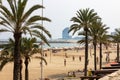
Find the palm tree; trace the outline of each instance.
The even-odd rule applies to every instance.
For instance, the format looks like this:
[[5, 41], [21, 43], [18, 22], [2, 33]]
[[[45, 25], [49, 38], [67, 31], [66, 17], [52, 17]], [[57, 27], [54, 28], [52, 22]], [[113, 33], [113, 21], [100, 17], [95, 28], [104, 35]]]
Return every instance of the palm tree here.
[[[101, 29], [100, 32], [101, 32], [99, 36], [99, 47], [100, 45], [99, 52], [100, 50], [99, 54], [100, 52], [99, 56], [100, 56], [99, 60], [100, 58], [99, 62], [100, 61], [99, 66], [100, 70], [102, 67], [102, 45], [106, 46], [107, 47], [108, 47], [110, 43], [109, 44], [110, 40], [109, 41], [110, 37], [111, 36], [107, 35], [107, 31], [103, 31], [105, 30], [103, 29]], [[107, 28], [105, 29], [107, 30]]]
[[[39, 52], [40, 49], [38, 47], [40, 46], [34, 43], [36, 43], [36, 39], [35, 38], [31, 38], [27, 39], [28, 38], [23, 38], [21, 39], [20, 52], [23, 59], [24, 57], [25, 62], [24, 60], [25, 68], [25, 80], [29, 80], [29, 79], [28, 75], [29, 77], [28, 70], [28, 66], [30, 59], [30, 57], [33, 57], [31, 56]], [[0, 70], [2, 70], [5, 65], [10, 62], [13, 62], [14, 61], [13, 57], [14, 45], [14, 40], [10, 39], [9, 38], [9, 43], [6, 45], [4, 45], [4, 49], [2, 51], [0, 57], [0, 64], [1, 62], [0, 66]], [[45, 59], [41, 57], [36, 57], [40, 59], [41, 59], [47, 64], [46, 60]], [[23, 73], [20, 73], [21, 77], [20, 75], [20, 80], [22, 80], [22, 74]], [[22, 62], [21, 63], [21, 72], [22, 72]], [[22, 59], [20, 60], [22, 61]]]
[[[13, 55], [14, 51], [14, 44], [15, 44], [14, 40], [10, 38], [9, 41], [9, 43], [7, 44], [3, 44], [2, 46], [3, 50], [1, 51], [0, 58], [0, 72], [6, 64], [14, 61], [14, 55], [13, 57], [14, 53]], [[20, 80], [22, 80], [22, 74], [20, 70]], [[21, 67], [21, 69], [22, 69], [22, 68]]]
[[14, 42], [12, 39], [9, 39], [9, 44], [3, 45], [1, 46], [4, 46], [2, 52], [1, 50], [0, 59], [0, 72], [2, 70], [5, 65], [9, 62], [13, 62], [14, 60], [13, 56], [13, 52], [14, 46], [13, 48]]
[[74, 22], [71, 26], [69, 32], [73, 31], [73, 35], [77, 32], [81, 30], [81, 28], [83, 28], [85, 32], [85, 66], [84, 71], [85, 69], [85, 74], [83, 75], [87, 76], [87, 71], [88, 57], [88, 35], [89, 27], [91, 23], [91, 22], [95, 21], [98, 17], [96, 11], [95, 13], [93, 9], [90, 10], [89, 8], [85, 9], [82, 9], [78, 11], [77, 11], [76, 15], [78, 16], [76, 17], [74, 17], [70, 20]]
[[[29, 39], [25, 38], [23, 38], [21, 42], [21, 48], [22, 46], [21, 50], [22, 54], [25, 59], [24, 63], [25, 65], [25, 80], [29, 80], [29, 77], [28, 66], [30, 59], [31, 56], [39, 52], [39, 45], [35, 44], [36, 43], [36, 39], [34, 38], [30, 39], [29, 37]], [[42, 57], [39, 58], [43, 60], [44, 60], [46, 64], [47, 64], [46, 60]]]
[[30, 59], [30, 57], [34, 54], [36, 53], [34, 52], [33, 52], [37, 47], [38, 49], [38, 45], [34, 44], [36, 41], [36, 39], [34, 38], [30, 39], [29, 37], [29, 39], [25, 38], [22, 38], [21, 43], [21, 50], [22, 56], [23, 56], [25, 60], [24, 59], [25, 69], [25, 80], [29, 80], [29, 79], [28, 75], [29, 77], [28, 66]]
[[[45, 21], [49, 21], [51, 20], [45, 17], [42, 17], [38, 15], [31, 15], [34, 11], [44, 7], [41, 5], [34, 5], [26, 11], [25, 10], [28, 0], [7, 0], [7, 2], [9, 6], [9, 8], [6, 7], [8, 6], [1, 4], [3, 5], [0, 5], [1, 10], [0, 13], [1, 14], [0, 19], [0, 24], [4, 26], [4, 28], [2, 28], [1, 27], [0, 32], [11, 32], [13, 33], [13, 37], [15, 41], [14, 50], [14, 65], [13, 80], [19, 80], [20, 78], [20, 56], [21, 58], [20, 53], [20, 49], [19, 44], [20, 46], [20, 40], [22, 36], [22, 34], [27, 34], [28, 32], [31, 36], [32, 34], [39, 37], [44, 40], [47, 44], [47, 40], [44, 35], [40, 32], [42, 30], [46, 35], [47, 33], [47, 36], [51, 37], [50, 33], [42, 26], [38, 23], [36, 22], [39, 21], [43, 20]], [[3, 3], [4, 0], [2, 0]]]
[[[10, 38], [9, 41], [9, 43], [8, 44], [4, 44], [2, 45], [3, 47], [2, 46], [3, 49], [1, 53], [0, 58], [1, 58], [0, 61], [1, 65], [0, 63], [0, 72], [6, 64], [10, 62], [13, 62], [14, 60], [13, 56], [14, 50], [14, 44], [15, 44], [14, 40]], [[20, 63], [20, 80], [22, 80], [22, 63]], [[20, 62], [22, 61], [21, 59]], [[6, 56], [7, 56], [7, 57], [6, 58]]]
[[98, 36], [99, 28], [101, 27], [100, 24], [100, 20], [96, 20], [96, 22], [93, 22], [90, 27], [89, 36], [90, 36], [92, 40], [91, 40], [93, 44], [94, 48], [94, 70], [98, 69], [97, 68], [96, 64], [97, 66], [96, 61], [96, 48], [98, 41]]
[[[107, 25], [103, 25], [100, 19], [99, 19], [97, 20], [95, 21], [97, 22], [92, 22], [90, 26], [90, 31], [89, 29], [88, 35], [88, 37], [89, 35], [88, 40], [89, 45], [92, 41], [94, 48], [94, 69], [96, 70], [97, 69], [96, 64], [96, 59], [97, 61], [96, 56], [96, 48], [97, 44], [101, 42], [103, 44], [105, 44], [109, 41], [107, 40], [108, 38], [106, 34], [108, 32], [106, 30], [110, 28], [106, 27], [105, 26]], [[85, 44], [85, 38], [82, 38], [82, 39], [78, 41], [78, 43], [83, 44]], [[85, 32], [83, 31], [79, 32], [78, 35], [80, 35], [85, 36]], [[100, 45], [100, 52], [100, 54], [102, 50], [101, 49], [102, 49]], [[100, 58], [100, 63], [101, 61], [101, 56]], [[104, 37], [104, 38], [103, 39], [103, 37]]]
[[109, 38], [110, 40], [110, 36], [106, 33], [108, 33], [107, 29], [108, 31], [109, 27], [105, 27], [107, 26], [101, 22], [100, 26], [102, 27], [99, 29], [98, 38], [98, 42], [100, 47], [99, 50], [100, 48], [99, 52], [100, 50], [99, 54], [100, 52], [99, 57], [100, 57], [99, 60], [100, 58], [99, 62], [100, 60], [99, 66], [100, 64], [100, 70], [102, 67], [102, 45], [105, 44], [103, 45], [108, 46], [110, 41]]
[[107, 33], [107, 29], [109, 29], [109, 28], [105, 26], [107, 25], [102, 25], [104, 24], [100, 21], [102, 20], [97, 20], [97, 21], [91, 24], [90, 29], [90, 35], [92, 39], [91, 41], [93, 42], [94, 50], [94, 69], [96, 70], [97, 69], [96, 62], [97, 58], [96, 60], [96, 47], [99, 42], [100, 44], [100, 68], [101, 70], [101, 66], [102, 62], [101, 63], [102, 59], [102, 51], [101, 53], [102, 49], [102, 45], [104, 43], [105, 45], [108, 41], [108, 38], [106, 34]]
[[111, 35], [112, 39], [113, 42], [116, 43], [117, 43], [117, 58], [116, 59], [118, 63], [119, 61], [119, 49], [120, 37], [120, 28], [116, 28], [118, 29], [115, 29], [115, 31], [114, 35]]

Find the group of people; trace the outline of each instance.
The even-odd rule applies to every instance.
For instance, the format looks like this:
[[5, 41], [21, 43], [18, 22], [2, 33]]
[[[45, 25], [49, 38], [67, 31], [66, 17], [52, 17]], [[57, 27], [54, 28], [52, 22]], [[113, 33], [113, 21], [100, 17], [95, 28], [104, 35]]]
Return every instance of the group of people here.
[[[64, 66], [66, 66], [66, 59], [64, 59]], [[75, 61], [75, 56], [72, 56], [72, 60]], [[79, 61], [81, 61], [81, 56], [79, 56]]]
[[[71, 57], [73, 58], [73, 61], [75, 61], [75, 56]], [[81, 61], [81, 56], [79, 56], [79, 61]]]

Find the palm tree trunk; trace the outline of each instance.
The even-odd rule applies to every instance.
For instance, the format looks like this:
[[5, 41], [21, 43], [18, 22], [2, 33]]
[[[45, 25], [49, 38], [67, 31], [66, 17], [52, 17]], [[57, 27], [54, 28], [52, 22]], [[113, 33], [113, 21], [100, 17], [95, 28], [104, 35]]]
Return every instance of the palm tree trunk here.
[[86, 32], [85, 37], [85, 70], [84, 68], [85, 73], [84, 76], [87, 76], [87, 66], [89, 61], [88, 60], [88, 34], [87, 36], [88, 32], [87, 33], [88, 29], [85, 29], [85, 34]]
[[13, 71], [14, 69], [13, 73], [14, 71], [13, 76], [13, 80], [20, 80], [20, 51], [19, 46], [21, 37], [21, 33], [15, 33], [14, 36], [15, 41], [14, 52], [14, 67]]
[[25, 80], [29, 80], [28, 69], [28, 57], [25, 57], [25, 63], [24, 61], [25, 65]]
[[119, 62], [119, 43], [117, 43], [117, 62]]
[[100, 43], [100, 70], [102, 67], [102, 43]]
[[21, 58], [20, 63], [20, 80], [22, 80], [22, 64], [23, 62]]
[[94, 70], [96, 70], [96, 41], [95, 39], [93, 43], [94, 47]]

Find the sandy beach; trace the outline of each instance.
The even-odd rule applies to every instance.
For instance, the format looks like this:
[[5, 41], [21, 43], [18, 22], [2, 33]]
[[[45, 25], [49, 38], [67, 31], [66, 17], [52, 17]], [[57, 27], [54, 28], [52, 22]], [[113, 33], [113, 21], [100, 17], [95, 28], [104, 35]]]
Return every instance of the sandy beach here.
[[[84, 49], [77, 50], [71, 49], [73, 50], [69, 50], [63, 51], [65, 50], [59, 50], [58, 52], [54, 53], [51, 52], [51, 50], [48, 50], [43, 53], [45, 53], [48, 55], [44, 58], [46, 59], [48, 64], [46, 65], [44, 64], [43, 70], [43, 74], [44, 78], [49, 78], [51, 80], [57, 80], [58, 78], [62, 78], [68, 75], [68, 72], [72, 71], [83, 70], [84, 68]], [[34, 55], [31, 59], [31, 62], [29, 64], [29, 80], [40, 80], [41, 73], [40, 60], [33, 57], [38, 56], [40, 55], [38, 54]], [[13, 63], [10, 63], [6, 65], [0, 73], [0, 79], [3, 80], [12, 80], [13, 72]], [[110, 60], [111, 62], [115, 60], [116, 56], [116, 49], [114, 48], [109, 48], [108, 50], [104, 49], [103, 50], [103, 63], [105, 63], [105, 59], [106, 55], [105, 52], [110, 51], [111, 51], [110, 56]], [[89, 51], [89, 59], [88, 70], [89, 68], [93, 69], [94, 67], [94, 62], [93, 49], [92, 49], [90, 50]], [[23, 76], [23, 80], [24, 80], [24, 63], [23, 66], [23, 71], [22, 69]], [[97, 49], [97, 55], [99, 59], [99, 49]], [[66, 58], [66, 66], [64, 65], [64, 61]], [[79, 60], [79, 56], [81, 56], [81, 61]], [[99, 69], [99, 65], [97, 65], [97, 69]], [[67, 59], [65, 56], [67, 53]], [[105, 64], [102, 66], [106, 66], [106, 64]], [[73, 57], [74, 55], [74, 59], [73, 61]]]

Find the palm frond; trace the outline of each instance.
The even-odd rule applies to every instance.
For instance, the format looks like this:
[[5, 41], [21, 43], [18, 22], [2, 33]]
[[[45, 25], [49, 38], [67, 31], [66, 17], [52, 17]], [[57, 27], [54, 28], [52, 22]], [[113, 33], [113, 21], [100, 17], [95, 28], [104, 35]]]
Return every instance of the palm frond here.
[[10, 62], [13, 62], [13, 58], [9, 59], [11, 58], [5, 58], [4, 60], [0, 61], [0, 72], [2, 70], [4, 66]]
[[47, 61], [42, 57], [35, 56], [37, 57], [34, 58], [39, 59], [40, 59], [44, 61], [47, 66]]
[[12, 11], [12, 14], [15, 16], [13, 17], [16, 22], [16, 18], [15, 20], [17, 13], [16, 12], [16, 8], [14, 7], [17, 7], [13, 4], [12, 0], [7, 0]]
[[44, 33], [40, 33], [40, 32], [36, 30], [32, 30], [32, 35], [33, 35], [39, 38], [46, 44], [49, 46], [50, 46], [47, 39], [43, 34]]
[[27, 25], [30, 23], [34, 23], [34, 22], [43, 20], [44, 21], [49, 21], [50, 23], [51, 20], [45, 17], [41, 17], [38, 15], [34, 16], [32, 16], [29, 20], [28, 18]]
[[43, 6], [39, 5], [35, 5], [31, 7], [24, 15], [21, 19], [22, 22], [23, 20], [23, 22], [28, 19], [29, 16], [36, 10], [41, 8], [45, 8]]
[[0, 29], [0, 32], [10, 32], [6, 29]]
[[30, 27], [32, 28], [30, 29], [37, 29], [38, 31], [38, 29], [42, 31], [44, 33], [50, 38], [51, 38], [51, 35], [49, 31], [44, 27], [40, 25], [35, 25]]
[[24, 1], [19, 0], [18, 3], [18, 7], [17, 16], [18, 20], [21, 20], [22, 16], [24, 12], [25, 8], [26, 5], [28, 0], [22, 0]]

